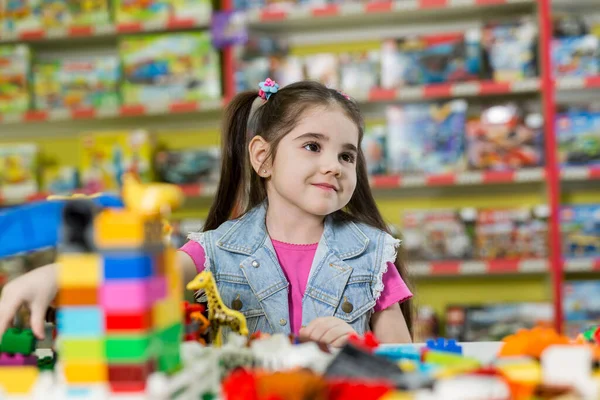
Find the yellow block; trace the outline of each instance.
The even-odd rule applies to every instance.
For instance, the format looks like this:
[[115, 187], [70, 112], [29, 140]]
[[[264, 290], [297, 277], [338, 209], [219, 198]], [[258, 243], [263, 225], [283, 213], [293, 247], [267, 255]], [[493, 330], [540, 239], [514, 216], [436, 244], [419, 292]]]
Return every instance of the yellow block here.
[[0, 368], [0, 392], [3, 392], [8, 395], [17, 394], [26, 394], [30, 392], [38, 377], [39, 372], [36, 366], [4, 366]]
[[404, 392], [394, 391], [392, 391], [387, 393], [387, 394], [380, 398], [380, 400], [411, 400], [414, 398], [412, 394]]
[[89, 383], [106, 382], [108, 379], [108, 369], [106, 363], [82, 362], [63, 362], [64, 375], [67, 382], [70, 383]]
[[168, 292], [169, 295], [175, 295], [180, 296], [183, 292], [183, 285], [182, 278], [178, 262], [177, 250], [170, 246], [166, 246], [164, 253], [164, 267], [166, 278], [167, 278]]
[[62, 337], [58, 342], [59, 353], [62, 361], [66, 362], [70, 361], [83, 362], [100, 362], [106, 359], [106, 355], [105, 342], [104, 338], [69, 338]]
[[177, 296], [168, 296], [167, 298], [157, 301], [153, 307], [152, 312], [153, 328], [159, 330], [173, 325], [182, 320], [181, 301]]
[[102, 257], [98, 254], [63, 253], [59, 256], [57, 261], [58, 265], [58, 283], [59, 287], [97, 287], [101, 284], [102, 278]]
[[163, 227], [160, 217], [145, 217], [124, 209], [105, 209], [97, 217], [95, 223], [95, 240], [97, 247], [101, 249], [128, 248], [136, 248], [144, 246], [158, 246], [162, 245], [163, 241], [162, 231]]

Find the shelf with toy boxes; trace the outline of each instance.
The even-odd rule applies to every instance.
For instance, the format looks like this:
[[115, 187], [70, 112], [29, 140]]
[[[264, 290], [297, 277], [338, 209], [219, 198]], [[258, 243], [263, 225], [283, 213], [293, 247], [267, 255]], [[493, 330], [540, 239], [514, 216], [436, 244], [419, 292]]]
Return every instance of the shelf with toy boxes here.
[[99, 37], [141, 32], [151, 32], [167, 30], [182, 30], [205, 27], [209, 25], [212, 13], [212, 2], [205, 0], [163, 0], [151, 2], [132, 0], [84, 0], [80, 1], [66, 0], [6, 0], [4, 4], [4, 15], [2, 28], [0, 32], [0, 41], [33, 41]]

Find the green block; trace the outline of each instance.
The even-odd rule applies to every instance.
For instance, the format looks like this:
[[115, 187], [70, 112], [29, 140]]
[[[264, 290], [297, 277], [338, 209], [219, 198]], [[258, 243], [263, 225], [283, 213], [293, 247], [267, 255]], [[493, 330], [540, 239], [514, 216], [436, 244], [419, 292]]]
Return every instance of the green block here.
[[153, 353], [153, 345], [151, 335], [109, 335], [106, 339], [106, 355], [108, 363], [142, 363], [150, 359]]
[[179, 345], [181, 344], [183, 335], [183, 326], [181, 323], [177, 323], [163, 330], [156, 333], [156, 338], [157, 336], [158, 341], [164, 344], [175, 343]]
[[428, 363], [449, 367], [474, 368], [478, 368], [480, 365], [479, 361], [476, 359], [456, 354], [445, 352], [431, 351], [425, 352], [424, 361]]
[[171, 374], [177, 372], [181, 367], [180, 352], [178, 348], [177, 351], [163, 351], [158, 355], [157, 360], [157, 367], [158, 371], [163, 372], [167, 374]]
[[83, 339], [61, 338], [59, 342], [59, 353], [62, 360], [70, 361], [71, 360], [87, 361], [106, 360], [107, 355], [106, 350], [106, 343], [104, 338]]
[[9, 328], [3, 333], [0, 343], [0, 353], [20, 354], [28, 356], [35, 351], [36, 344], [36, 340], [31, 330], [28, 329], [24, 330], [17, 328]]
[[55, 367], [56, 359], [51, 356], [47, 356], [42, 358], [38, 358], [37, 362], [37, 366], [39, 370], [44, 371], [53, 371]]

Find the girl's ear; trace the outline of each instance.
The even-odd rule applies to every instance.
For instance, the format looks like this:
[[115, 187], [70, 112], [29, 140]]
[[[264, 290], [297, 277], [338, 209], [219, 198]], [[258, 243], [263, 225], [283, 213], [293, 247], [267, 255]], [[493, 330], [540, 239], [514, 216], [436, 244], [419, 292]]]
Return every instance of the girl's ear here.
[[271, 173], [271, 164], [269, 159], [270, 149], [270, 144], [262, 137], [256, 134], [251, 140], [248, 147], [249, 153], [250, 161], [255, 172], [260, 176], [264, 178], [268, 178]]

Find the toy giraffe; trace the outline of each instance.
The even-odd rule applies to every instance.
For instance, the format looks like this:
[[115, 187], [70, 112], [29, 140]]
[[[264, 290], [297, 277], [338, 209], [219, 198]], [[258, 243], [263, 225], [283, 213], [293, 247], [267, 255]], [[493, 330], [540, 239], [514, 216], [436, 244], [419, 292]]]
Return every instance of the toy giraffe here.
[[200, 273], [191, 281], [186, 286], [187, 290], [199, 290], [204, 289], [208, 300], [208, 317], [212, 332], [213, 345], [219, 348], [222, 344], [222, 326], [228, 327], [233, 331], [246, 337], [249, 333], [244, 315], [238, 311], [232, 310], [224, 305], [220, 296], [212, 273], [208, 271], [204, 271]]

